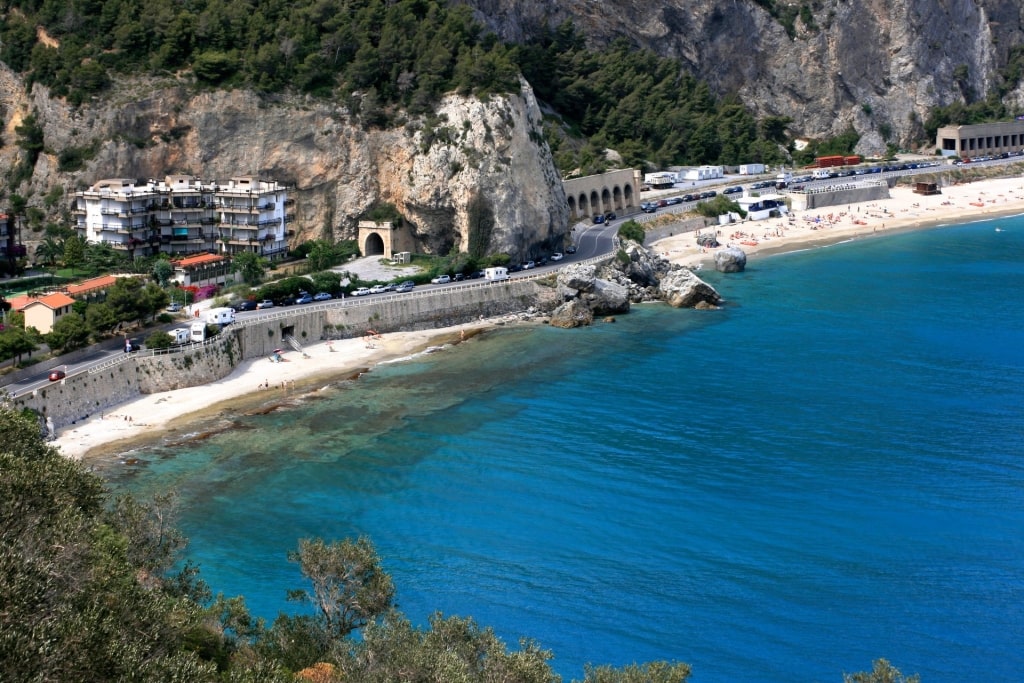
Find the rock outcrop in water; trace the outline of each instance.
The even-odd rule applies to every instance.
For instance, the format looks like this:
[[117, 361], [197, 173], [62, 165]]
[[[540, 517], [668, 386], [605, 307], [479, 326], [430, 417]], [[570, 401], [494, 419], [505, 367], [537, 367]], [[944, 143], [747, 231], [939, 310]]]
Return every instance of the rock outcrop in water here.
[[747, 259], [746, 254], [743, 250], [735, 246], [730, 246], [716, 252], [714, 258], [716, 270], [726, 273], [742, 272], [745, 268]]
[[590, 264], [573, 264], [561, 269], [557, 279], [557, 291], [563, 303], [551, 313], [550, 323], [554, 326], [568, 328], [591, 324], [595, 316], [604, 316], [628, 312], [631, 304], [649, 301], [664, 301], [674, 307], [714, 308], [723, 301], [716, 290], [701, 279], [689, 269], [672, 263], [635, 242], [628, 241], [623, 244], [616, 257], [609, 263], [600, 267]]

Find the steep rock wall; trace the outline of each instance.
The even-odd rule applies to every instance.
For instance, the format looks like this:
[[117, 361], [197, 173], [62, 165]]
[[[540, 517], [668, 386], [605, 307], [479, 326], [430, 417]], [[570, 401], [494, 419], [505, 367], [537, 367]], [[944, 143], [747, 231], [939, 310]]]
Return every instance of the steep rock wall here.
[[[676, 59], [720, 94], [735, 92], [760, 115], [791, 116], [795, 133], [813, 136], [837, 135], [852, 126], [862, 135], [861, 152], [883, 151], [887, 141], [904, 144], [921, 136], [929, 108], [975, 97], [985, 97], [1012, 48], [1024, 42], [1024, 6], [1014, 0], [821, 0], [803, 3], [811, 7], [811, 26], [796, 19], [794, 37], [755, 0], [672, 0], [656, 4], [622, 0], [595, 3], [584, 0], [561, 0], [555, 5], [524, 0], [467, 0], [477, 11], [477, 18], [507, 40], [522, 40], [541, 27], [571, 19], [593, 48], [622, 36], [662, 56]], [[1017, 104], [1024, 102], [1019, 86], [1009, 96]]]
[[529, 85], [524, 81], [518, 94], [481, 100], [453, 95], [442, 100], [432, 121], [410, 120], [397, 129], [364, 129], [346, 107], [334, 102], [304, 98], [269, 98], [245, 91], [197, 91], [175, 82], [125, 82], [103, 100], [74, 110], [36, 85], [28, 96], [20, 79], [0, 65], [0, 106], [6, 114], [5, 146], [0, 149], [0, 163], [10, 166], [23, 154], [14, 144], [14, 127], [34, 110], [43, 128], [47, 151], [96, 145], [96, 151], [82, 171], [60, 173], [55, 155], [42, 153], [29, 184], [18, 189], [35, 203], [56, 185], [65, 187], [65, 198], [100, 179], [112, 177], [161, 178], [169, 173], [187, 173], [210, 179], [255, 174], [292, 185], [297, 210], [292, 246], [309, 239], [354, 239], [358, 216], [379, 202], [393, 203], [408, 222], [422, 252], [443, 254], [452, 249], [509, 254], [515, 259], [560, 243], [570, 220], [565, 195], [540, 129], [541, 113]]

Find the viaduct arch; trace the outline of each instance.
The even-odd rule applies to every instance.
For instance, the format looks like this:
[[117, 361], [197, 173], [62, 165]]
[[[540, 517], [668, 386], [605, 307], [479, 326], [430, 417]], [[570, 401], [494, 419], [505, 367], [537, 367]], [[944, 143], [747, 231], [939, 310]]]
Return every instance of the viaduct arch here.
[[641, 172], [636, 169], [624, 169], [562, 181], [572, 221], [577, 221], [609, 211], [626, 212], [635, 207], [640, 194]]

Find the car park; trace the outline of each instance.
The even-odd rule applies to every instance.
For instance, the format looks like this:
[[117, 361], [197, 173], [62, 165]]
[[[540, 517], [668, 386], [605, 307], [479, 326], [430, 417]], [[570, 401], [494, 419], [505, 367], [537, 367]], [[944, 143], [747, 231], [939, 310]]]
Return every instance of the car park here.
[[52, 370], [48, 376], [48, 380], [52, 382], [61, 380], [66, 378], [66, 372], [63, 370]]
[[430, 281], [434, 284], [447, 284], [451, 282], [451, 277], [446, 274], [435, 277]]
[[560, 252], [555, 252], [550, 256], [551, 261], [561, 261], [564, 257], [564, 255]]
[[263, 300], [256, 304], [256, 310], [262, 310], [272, 308], [274, 307], [274, 302], [268, 299], [267, 300]]
[[382, 284], [377, 284], [369, 288], [369, 294], [379, 294], [388, 292], [386, 285]]
[[323, 301], [330, 300], [333, 298], [331, 294], [327, 292], [319, 292], [313, 296], [314, 301]]

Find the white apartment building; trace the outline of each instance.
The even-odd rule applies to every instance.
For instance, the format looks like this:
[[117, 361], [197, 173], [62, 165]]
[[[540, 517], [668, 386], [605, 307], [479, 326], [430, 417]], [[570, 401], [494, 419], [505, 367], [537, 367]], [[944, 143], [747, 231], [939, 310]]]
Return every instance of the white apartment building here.
[[295, 217], [289, 211], [293, 200], [288, 200], [286, 189], [278, 183], [247, 176], [231, 178], [226, 183], [208, 182], [186, 175], [172, 175], [161, 181], [149, 180], [138, 185], [134, 179], [109, 179], [99, 181], [87, 190], [76, 192], [74, 210], [77, 233], [88, 242], [105, 243], [132, 256], [165, 253], [183, 255], [213, 252], [230, 256], [243, 251], [251, 251], [273, 260], [284, 256], [287, 250], [288, 223]]

